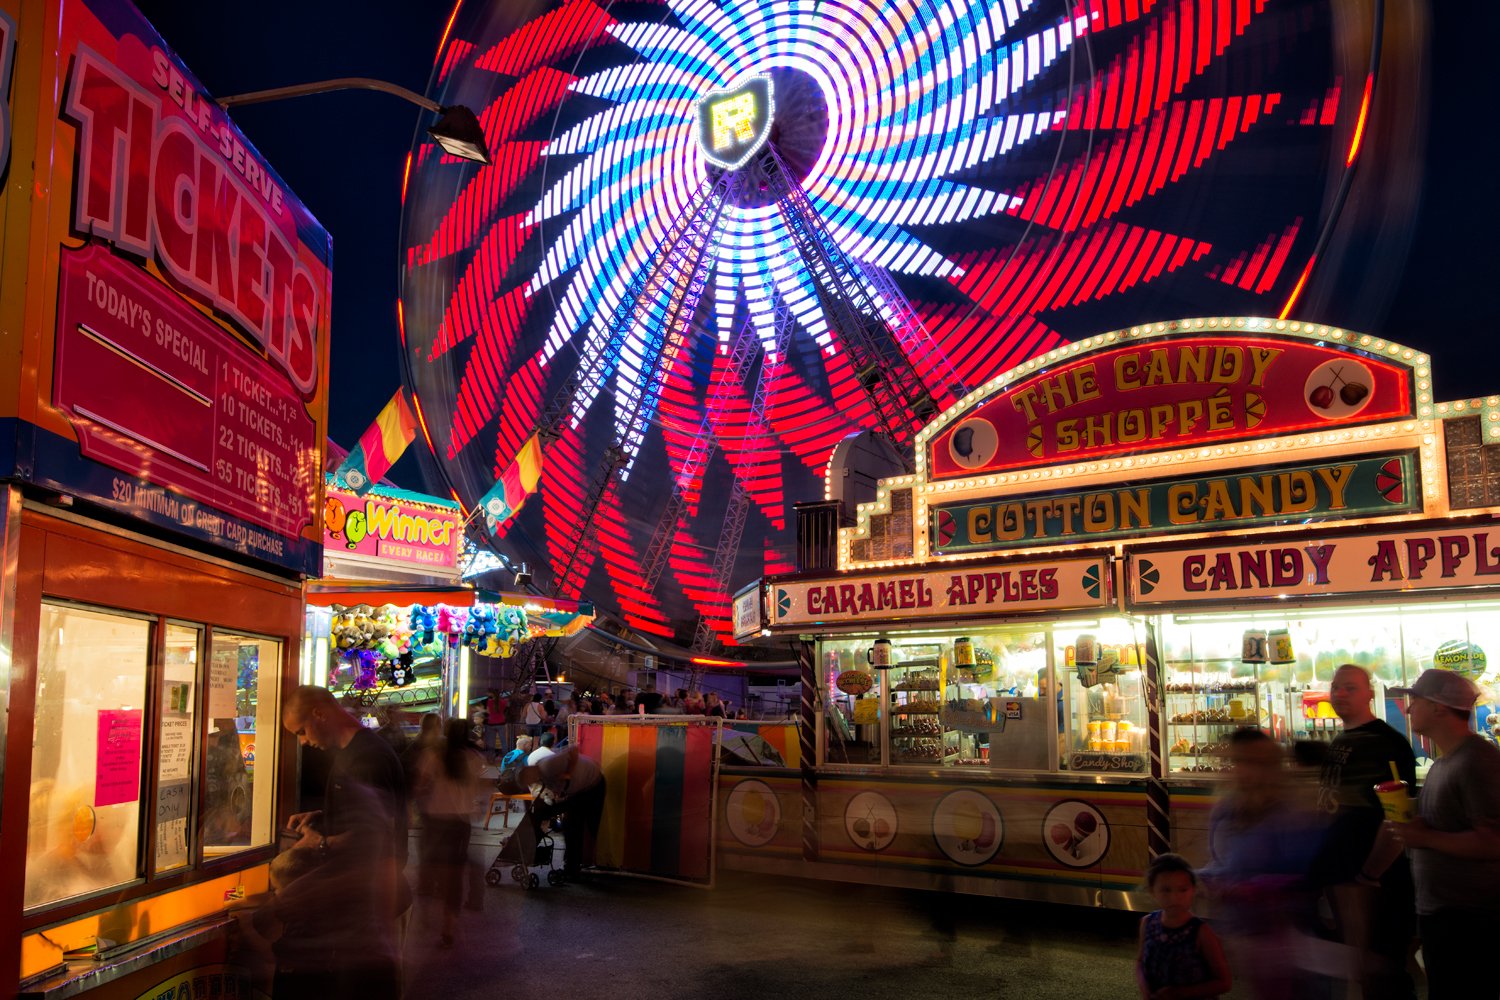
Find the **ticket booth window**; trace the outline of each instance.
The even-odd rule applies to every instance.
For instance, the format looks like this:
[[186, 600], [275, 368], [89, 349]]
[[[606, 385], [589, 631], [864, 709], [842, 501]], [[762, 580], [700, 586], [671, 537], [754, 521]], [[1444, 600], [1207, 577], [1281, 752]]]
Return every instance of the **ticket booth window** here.
[[41, 606], [41, 632], [38, 646], [35, 724], [33, 734], [31, 798], [24, 899], [29, 909], [119, 886], [138, 878], [143, 764], [143, 723], [147, 698], [152, 622], [121, 614], [48, 603]]
[[[204, 754], [203, 808], [200, 815], [205, 856], [217, 856], [271, 843], [274, 837], [274, 766], [279, 726], [277, 687], [283, 644], [271, 639], [215, 631], [212, 637], [207, 683], [207, 737]], [[269, 762], [257, 781], [256, 758]]]
[[197, 745], [196, 711], [199, 688], [197, 683], [202, 642], [202, 629], [169, 623], [165, 631], [159, 746], [157, 769], [155, 870], [160, 873], [186, 867], [191, 861], [189, 834], [193, 796], [193, 779]]

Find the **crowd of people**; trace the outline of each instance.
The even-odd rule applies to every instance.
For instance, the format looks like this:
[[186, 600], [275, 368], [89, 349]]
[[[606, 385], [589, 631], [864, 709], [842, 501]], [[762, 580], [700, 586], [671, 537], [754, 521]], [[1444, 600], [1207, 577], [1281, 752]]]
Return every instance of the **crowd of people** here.
[[[1413, 960], [1419, 943], [1429, 1000], [1500, 996], [1500, 984], [1479, 960], [1500, 910], [1500, 748], [1472, 731], [1469, 720], [1479, 692], [1472, 682], [1452, 670], [1427, 670], [1408, 690], [1410, 727], [1438, 752], [1417, 800], [1409, 801], [1408, 791], [1416, 788], [1416, 758], [1406, 737], [1374, 715], [1371, 677], [1359, 666], [1343, 665], [1334, 674], [1329, 700], [1345, 729], [1331, 744], [1300, 745], [1290, 761], [1273, 737], [1258, 729], [1242, 729], [1230, 740], [1230, 781], [1210, 816], [1210, 862], [1196, 873], [1179, 855], [1160, 855], [1147, 873], [1147, 886], [1160, 908], [1142, 920], [1136, 980], [1144, 1000], [1177, 1000], [1221, 996], [1237, 976], [1257, 999], [1326, 1000], [1351, 983], [1366, 1000], [1414, 1000]], [[1200, 890], [1212, 918], [1205, 923], [1193, 911]]]

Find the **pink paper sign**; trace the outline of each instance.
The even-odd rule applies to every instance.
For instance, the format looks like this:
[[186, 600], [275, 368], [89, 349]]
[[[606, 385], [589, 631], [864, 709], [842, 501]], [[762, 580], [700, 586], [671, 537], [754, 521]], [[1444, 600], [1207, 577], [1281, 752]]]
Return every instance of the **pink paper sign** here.
[[139, 798], [141, 774], [141, 750], [143, 715], [141, 709], [129, 710], [100, 710], [98, 714], [98, 733], [94, 803], [95, 808], [135, 801]]

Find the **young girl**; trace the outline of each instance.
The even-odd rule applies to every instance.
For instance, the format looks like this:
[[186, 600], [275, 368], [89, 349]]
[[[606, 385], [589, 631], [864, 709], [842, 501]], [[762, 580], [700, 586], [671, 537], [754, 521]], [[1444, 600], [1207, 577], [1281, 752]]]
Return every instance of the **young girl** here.
[[1136, 977], [1143, 1000], [1196, 1000], [1221, 996], [1231, 989], [1231, 976], [1218, 938], [1206, 923], [1192, 913], [1197, 878], [1190, 865], [1179, 855], [1163, 854], [1151, 863], [1146, 874], [1146, 885], [1160, 908], [1141, 919]]

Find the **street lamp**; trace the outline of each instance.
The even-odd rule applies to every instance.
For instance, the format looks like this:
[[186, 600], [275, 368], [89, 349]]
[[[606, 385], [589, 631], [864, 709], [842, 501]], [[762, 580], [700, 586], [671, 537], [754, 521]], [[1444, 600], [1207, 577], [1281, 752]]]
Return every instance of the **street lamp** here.
[[217, 103], [224, 108], [272, 101], [348, 89], [370, 89], [392, 94], [440, 115], [439, 120], [426, 131], [444, 150], [455, 156], [488, 165], [492, 162], [477, 116], [468, 108], [460, 105], [444, 106], [404, 87], [378, 79], [355, 77], [264, 90], [218, 98]]

